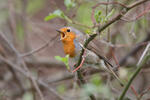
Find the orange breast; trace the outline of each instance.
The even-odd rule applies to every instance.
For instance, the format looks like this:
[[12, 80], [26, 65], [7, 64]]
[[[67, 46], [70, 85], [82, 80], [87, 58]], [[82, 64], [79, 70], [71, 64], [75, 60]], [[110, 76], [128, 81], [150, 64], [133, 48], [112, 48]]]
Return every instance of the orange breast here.
[[68, 42], [70, 43], [63, 43], [64, 49], [65, 54], [67, 54], [71, 57], [74, 57], [75, 55], [75, 46], [73, 42]]

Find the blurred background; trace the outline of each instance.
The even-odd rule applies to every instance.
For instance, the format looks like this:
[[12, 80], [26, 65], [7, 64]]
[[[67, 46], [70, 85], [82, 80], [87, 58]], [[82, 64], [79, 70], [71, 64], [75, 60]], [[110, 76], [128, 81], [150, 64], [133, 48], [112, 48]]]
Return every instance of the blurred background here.
[[[72, 26], [85, 33], [90, 34], [98, 28], [91, 27], [96, 23], [96, 25], [102, 25], [106, 23], [115, 16], [122, 10], [122, 6], [112, 4], [110, 5], [99, 5], [95, 10], [94, 15], [94, 22], [92, 19], [92, 7], [100, 2], [120, 2], [125, 5], [129, 5], [140, 0], [0, 0], [0, 71], [0, 100], [71, 100], [89, 100], [88, 96], [91, 92], [96, 96], [97, 100], [116, 100], [123, 89], [114, 77], [109, 73], [101, 69], [96, 69], [89, 67], [82, 68], [81, 71], [87, 83], [81, 87], [77, 85], [73, 74], [67, 71], [64, 63], [55, 59], [55, 56], [65, 57], [62, 46], [59, 40], [60, 37], [56, 37], [57, 33], [55, 29], [59, 29], [64, 26]], [[123, 18], [110, 26], [102, 32], [100, 36], [96, 36], [101, 42], [102, 46], [98, 47], [103, 51], [106, 58], [115, 66], [120, 66], [117, 73], [122, 81], [126, 84], [130, 77], [137, 67], [137, 64], [150, 40], [150, 28], [149, 30], [150, 22], [150, 3], [149, 1], [134, 8], [122, 17]], [[142, 63], [143, 69], [136, 77], [126, 95], [126, 100], [150, 100], [150, 67], [150, 61], [149, 59], [150, 53], [148, 49], [146, 55], [147, 59]]]

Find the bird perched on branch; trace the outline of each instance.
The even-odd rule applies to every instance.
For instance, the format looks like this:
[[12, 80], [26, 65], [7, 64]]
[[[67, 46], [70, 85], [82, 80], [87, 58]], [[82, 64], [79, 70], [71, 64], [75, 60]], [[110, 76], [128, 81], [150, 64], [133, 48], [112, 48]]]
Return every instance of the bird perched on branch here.
[[83, 53], [81, 64], [75, 68], [72, 72], [75, 72], [76, 71], [84, 65], [89, 65], [93, 67], [101, 66], [106, 70], [110, 72], [118, 81], [121, 85], [122, 87], [123, 85], [123, 83], [122, 82], [117, 75], [113, 70], [114, 68], [112, 64], [103, 56], [102, 57], [102, 53], [99, 48], [99, 47], [101, 43], [97, 40], [95, 40], [89, 43], [88, 47], [86, 48], [82, 45], [86, 39], [87, 37], [87, 36], [78, 30], [72, 27], [64, 27], [62, 28], [58, 30], [57, 30], [60, 34], [60, 40], [61, 40], [63, 44], [64, 52], [67, 56], [68, 54], [70, 58], [74, 58], [75, 62], [76, 63], [79, 58], [80, 53], [82, 49], [85, 49], [84, 55]]
[[[83, 45], [82, 45], [86, 39], [87, 37], [87, 36], [78, 30], [72, 27], [64, 27], [62, 28], [58, 30], [57, 30], [60, 34], [60, 40], [61, 40], [63, 44], [64, 52], [67, 56], [68, 54], [70, 58], [74, 58], [77, 61], [78, 58], [82, 48], [85, 49], [85, 54], [84, 54], [82, 63], [87, 64], [93, 64], [98, 65], [103, 62], [102, 61], [103, 59], [104, 63], [112, 67], [113, 67], [111, 63], [103, 56], [101, 56], [102, 54], [102, 52], [100, 51], [98, 46], [101, 44], [100, 42], [96, 41], [95, 40], [90, 43], [87, 48], [86, 50]], [[72, 71], [74, 72], [79, 69], [82, 65], [78, 66], [75, 70]], [[104, 67], [104, 64], [103, 65]]]

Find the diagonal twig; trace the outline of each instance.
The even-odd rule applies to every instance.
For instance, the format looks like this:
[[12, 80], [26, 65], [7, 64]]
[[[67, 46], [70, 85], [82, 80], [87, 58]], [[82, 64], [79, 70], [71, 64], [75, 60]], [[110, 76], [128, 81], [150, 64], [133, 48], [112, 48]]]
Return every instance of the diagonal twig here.
[[[124, 15], [131, 9], [149, 0], [141, 0], [143, 1], [138, 1], [133, 4], [131, 4], [131, 6], [126, 7], [128, 8], [122, 9], [122, 10], [116, 17], [109, 21], [107, 23], [100, 27], [99, 26], [97, 31], [99, 32], [96, 34], [94, 34], [90, 35], [90, 36], [84, 43], [84, 48], [86, 48], [91, 41], [104, 30], [109, 26], [115, 22], [121, 19], [123, 15]], [[83, 77], [81, 72], [79, 70], [77, 71], [78, 79], [83, 86], [85, 83], [85, 81]], [[84, 49], [82, 49], [77, 63], [75, 67], [79, 66], [81, 64], [83, 53], [84, 55]], [[91, 100], [94, 100], [96, 99], [94, 98], [95, 99], [91, 98], [94, 96], [92, 94], [92, 97], [90, 96]]]
[[53, 42], [56, 38], [56, 36], [57, 38], [59, 34], [57, 34], [57, 35], [48, 41], [44, 44], [38, 48], [31, 51], [27, 53], [22, 54], [20, 57], [24, 57], [32, 55], [35, 53], [36, 53], [50, 45], [50, 43], [54, 43]]
[[[144, 61], [143, 59], [146, 59], [145, 55], [148, 50], [148, 49], [150, 46], [150, 42], [149, 42], [144, 51], [142, 55], [142, 56], [139, 60], [137, 64], [137, 69], [136, 70], [131, 77], [129, 81], [125, 87], [118, 100], [123, 100], [124, 97], [127, 91], [135, 77], [136, 77], [142, 68], [143, 66], [142, 65]], [[142, 60], [140, 60], [141, 59], [142, 57]]]
[[21, 73], [28, 78], [32, 79], [31, 78], [33, 79], [31, 80], [35, 80], [34, 81], [39, 83], [39, 84], [47, 89], [51, 92], [53, 93], [62, 100], [67, 100], [65, 98], [60, 95], [52, 88], [47, 84], [41, 80], [36, 78], [33, 76], [29, 75], [26, 71], [22, 70], [22, 68], [21, 68], [17, 65], [13, 63], [9, 60], [4, 58], [5, 57], [0, 56], [0, 60], [1, 60], [7, 64], [9, 65], [16, 70]]
[[[41, 92], [39, 87], [36, 81], [35, 82], [35, 78], [33, 78], [30, 72], [23, 59], [21, 58], [20, 60], [20, 54], [18, 50], [17, 52], [17, 50], [8, 40], [1, 31], [0, 33], [0, 37], [3, 38], [3, 39], [9, 47], [11, 50], [12, 48], [12, 50], [15, 54], [16, 58], [17, 56], [16, 60], [19, 62], [17, 68], [19, 65], [20, 69], [22, 65], [23, 67], [26, 71], [26, 73], [29, 79], [31, 79], [33, 83], [33, 85], [38, 93], [39, 93], [39, 95], [41, 99], [42, 100], [44, 100], [42, 92]], [[1, 56], [1, 59], [5, 62], [7, 62], [7, 64], [12, 65], [14, 65], [10, 63], [12, 62], [6, 61], [6, 59], [3, 59]], [[52, 92], [59, 97], [59, 95], [55, 92], [54, 92], [52, 88], [52, 91], [50, 92]], [[63, 100], [61, 97], [60, 98]], [[15, 68], [14, 66], [13, 68]]]
[[150, 42], [149, 42], [141, 56], [137, 64], [137, 66], [139, 66], [147, 52], [150, 46]]

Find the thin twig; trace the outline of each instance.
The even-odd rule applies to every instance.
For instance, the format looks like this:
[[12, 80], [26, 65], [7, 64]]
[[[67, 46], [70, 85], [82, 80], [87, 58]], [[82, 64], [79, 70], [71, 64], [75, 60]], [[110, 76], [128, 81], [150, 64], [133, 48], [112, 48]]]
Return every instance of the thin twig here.
[[[116, 56], [115, 55], [114, 51], [115, 51], [113, 47], [112, 49], [112, 55], [114, 59], [117, 66], [117, 69], [120, 68], [119, 62]], [[133, 92], [137, 98], [138, 96], [138, 95], [133, 86], [131, 84], [131, 87], [130, 87]], [[127, 80], [126, 79], [126, 81], [127, 81]]]
[[128, 17], [121, 18], [121, 20], [128, 22], [132, 22], [137, 20], [149, 12], [150, 8], [150, 5], [146, 7], [146, 9], [134, 18], [133, 19], [129, 19]]
[[[124, 8], [129, 8], [127, 6], [119, 2], [113, 1], [115, 2], [102, 2], [98, 3], [92, 7], [91, 19], [93, 23], [94, 26], [92, 27], [97, 27], [95, 18], [94, 17], [95, 10], [98, 6], [102, 5], [106, 5], [115, 4], [122, 6]], [[99, 24], [98, 26], [100, 26]]]
[[[26, 65], [24, 61], [22, 58], [20, 59], [20, 54], [19, 51], [17, 51], [17, 49], [7, 39], [3, 34], [2, 32], [0, 32], [0, 37], [3, 38], [3, 40], [7, 43], [7, 45], [9, 45], [10, 49], [12, 49], [12, 51], [14, 52], [17, 58], [16, 58], [19, 63], [18, 66], [23, 66], [23, 67], [26, 70], [26, 73], [29, 79], [31, 79], [33, 83], [34, 82], [33, 85], [39, 94], [40, 98], [43, 100], [44, 100], [42, 92], [39, 92], [41, 90], [39, 89], [38, 85], [35, 80], [34, 80], [35, 78], [33, 78], [28, 68]], [[3, 60], [4, 62], [7, 62], [9, 65], [12, 65], [10, 64], [12, 62], [6, 61], [7, 60], [1, 57], [2, 60]], [[35, 84], [37, 84], [35, 85]], [[56, 93], [54, 92], [54, 93]], [[8, 62], [9, 62], [9, 63]], [[15, 65], [16, 66], [16, 65]], [[21, 67], [20, 67], [21, 68]], [[21, 69], [22, 70], [22, 69]], [[52, 91], [53, 92], [53, 91]], [[56, 95], [57, 95], [57, 94]]]
[[80, 65], [72, 71], [73, 73], [83, 66], [85, 60], [84, 56], [83, 58]]
[[[143, 1], [138, 2], [140, 1], [135, 2], [132, 6], [131, 5], [129, 9], [128, 6], [124, 11], [124, 9], [114, 18], [102, 26], [98, 28], [98, 32], [100, 33], [90, 35], [90, 37], [86, 40], [84, 44], [84, 48], [86, 48], [91, 41], [99, 34], [109, 26], [113, 23], [117, 21], [125, 14], [132, 8], [135, 7], [136, 4], [136, 6], [141, 4], [142, 3], [146, 2], [148, 0], [141, 0]], [[79, 69], [77, 72], [78, 78], [83, 86], [85, 83], [85, 81], [83, 77], [81, 72], [80, 71]], [[84, 53], [84, 49], [82, 49], [77, 63], [75, 67], [79, 66], [80, 65], [82, 60], [82, 56]], [[94, 99], [90, 97], [91, 99], [92, 100]]]
[[116, 4], [121, 6], [125, 8], [127, 8], [129, 7], [119, 2], [114, 1], [112, 2], [100, 2], [93, 6], [92, 8], [94, 9], [101, 5], [105, 5]]
[[[142, 56], [142, 61], [140, 60], [137, 62], [141, 62], [137, 64], [137, 69], [136, 70], [131, 77], [129, 81], [125, 87], [118, 100], [123, 100], [124, 97], [127, 91], [135, 77], [136, 77], [142, 68], [143, 66], [141, 65], [145, 62], [144, 61], [143, 59], [145, 58], [145, 54], [148, 50], [149, 46], [150, 48], [150, 42], [146, 47], [142, 55], [144, 55], [144, 58]], [[141, 58], [140, 57], [140, 59], [141, 59]]]
[[138, 95], [136, 91], [132, 85], [130, 87], [132, 91], [138, 100]]
[[111, 51], [112, 55], [112, 56], [117, 66], [117, 69], [121, 67], [120, 66], [117, 58], [115, 55], [115, 51], [113, 47], [112, 49], [112, 53]]
[[33, 79], [31, 79], [34, 86], [39, 95], [41, 99], [42, 100], [44, 100], [44, 97], [36, 81], [37, 80], [35, 80], [31, 77]]
[[141, 56], [137, 64], [138, 67], [142, 61], [142, 60], [147, 52], [150, 46], [150, 42], [149, 42]]
[[135, 7], [148, 1], [150, 1], [150, 0], [142, 0], [135, 2], [127, 7], [129, 8], [130, 9], [131, 9]]
[[[12, 50], [12, 52], [13, 50], [17, 58], [21, 55], [20, 54], [17, 50], [7, 39], [3, 34], [1, 31], [0, 35], [6, 42]], [[35, 84], [33, 85], [37, 91], [38, 92], [40, 97], [41, 97], [41, 100], [44, 100], [43, 95], [40, 91], [39, 93], [40, 90], [36, 82], [31, 78], [30, 78], [34, 83], [32, 84]], [[29, 75], [31, 75], [29, 69], [28, 68], [22, 59], [16, 59], [21, 62], [18, 64], [22, 64], [25, 69]], [[36, 84], [36, 87], [35, 85]]]
[[147, 88], [147, 89], [140, 94], [139, 98], [141, 99], [144, 95], [150, 91], [150, 87]]
[[36, 53], [45, 48], [49, 46], [51, 42], [52, 44], [55, 38], [56, 40], [56, 37], [58, 37], [59, 34], [57, 34], [57, 35], [51, 39], [41, 46], [40, 47], [29, 52], [21, 55], [20, 57], [24, 57], [32, 55], [35, 53]]
[[65, 98], [60, 95], [51, 87], [47, 84], [41, 80], [36, 78], [33, 76], [29, 75], [26, 71], [22, 70], [22, 68], [8, 60], [8, 59], [3, 58], [5, 57], [0, 56], [0, 60], [1, 60], [7, 64], [9, 65], [16, 70], [21, 73], [28, 78], [30, 78], [31, 79], [32, 77], [32, 81], [33, 80], [37, 82], [42, 86], [49, 90], [49, 91], [53, 93], [62, 100], [67, 100]]
[[122, 66], [124, 65], [129, 57], [134, 55], [140, 50], [144, 47], [143, 46], [147, 45], [150, 40], [150, 34], [149, 31], [145, 39], [139, 43], [135, 45], [135, 47], [127, 54], [119, 61], [119, 65]]

